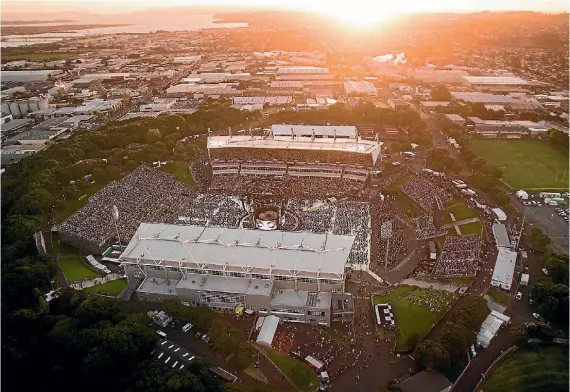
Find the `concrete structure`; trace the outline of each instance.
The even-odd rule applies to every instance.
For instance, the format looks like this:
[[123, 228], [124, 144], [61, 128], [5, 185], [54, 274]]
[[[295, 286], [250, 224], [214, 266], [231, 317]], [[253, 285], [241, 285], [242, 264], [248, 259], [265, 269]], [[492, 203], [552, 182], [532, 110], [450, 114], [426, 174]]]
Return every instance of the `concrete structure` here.
[[234, 309], [239, 306], [257, 311], [261, 315], [275, 315], [286, 321], [330, 325], [331, 317], [331, 304], [333, 296], [344, 293], [345, 265], [356, 237], [302, 232], [269, 231], [160, 224], [141, 223], [120, 259], [128, 279], [144, 279], [137, 291], [137, 295], [152, 301], [161, 301], [168, 298], [226, 309]]
[[515, 266], [516, 264], [517, 253], [505, 247], [499, 247], [495, 266], [491, 280], [491, 285], [498, 288], [509, 291], [511, 287], [513, 279]]
[[401, 388], [403, 392], [447, 392], [451, 391], [452, 383], [442, 374], [436, 371], [424, 370], [407, 379], [399, 384], [397, 385]]
[[31, 98], [27, 99], [14, 101], [6, 101], [2, 103], [2, 112], [11, 114], [15, 118], [21, 118], [25, 117], [30, 113], [35, 112], [41, 110], [47, 109], [49, 105], [45, 99], [41, 98]]
[[271, 348], [273, 339], [279, 322], [279, 317], [272, 315], [268, 315], [270, 316], [265, 317], [260, 331], [256, 340], [256, 343], [266, 347]]
[[508, 324], [510, 321], [510, 317], [507, 316], [494, 310], [493, 309], [484, 321], [477, 335], [477, 344], [484, 348], [487, 348], [493, 338], [497, 333], [502, 326]]
[[52, 69], [50, 70], [32, 70], [10, 71], [1, 71], [1, 78], [3, 82], [45, 82], [58, 75], [60, 75], [64, 72], [62, 70]]

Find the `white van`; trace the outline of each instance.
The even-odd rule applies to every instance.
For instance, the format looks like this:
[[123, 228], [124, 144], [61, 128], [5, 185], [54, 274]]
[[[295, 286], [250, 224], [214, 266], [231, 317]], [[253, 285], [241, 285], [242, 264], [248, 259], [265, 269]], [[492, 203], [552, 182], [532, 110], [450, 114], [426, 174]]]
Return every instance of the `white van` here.
[[183, 333], [184, 332], [188, 332], [191, 328], [192, 330], [193, 325], [190, 323], [185, 324], [182, 328]]
[[165, 339], [167, 338], [167, 334], [160, 330], [156, 330], [155, 332], [162, 338]]

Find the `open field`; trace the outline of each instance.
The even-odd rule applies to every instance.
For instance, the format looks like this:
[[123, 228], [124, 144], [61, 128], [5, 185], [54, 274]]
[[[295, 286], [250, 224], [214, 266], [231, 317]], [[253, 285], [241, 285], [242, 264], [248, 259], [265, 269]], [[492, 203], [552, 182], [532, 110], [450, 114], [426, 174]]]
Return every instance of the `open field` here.
[[400, 208], [406, 215], [414, 217], [417, 216], [424, 215], [425, 211], [410, 198], [404, 194], [402, 192], [396, 196], [396, 200]]
[[88, 267], [86, 263], [82, 261], [81, 257], [74, 257], [68, 258], [62, 257], [58, 259], [61, 269], [65, 276], [68, 282], [75, 282], [100, 276], [102, 276], [94, 270]]
[[181, 162], [183, 163], [169, 163], [166, 165], [160, 167], [160, 170], [167, 172], [173, 175], [175, 179], [184, 182], [188, 184], [193, 184], [194, 182], [187, 163]]
[[450, 217], [449, 213], [452, 213], [457, 221], [476, 217], [478, 215], [464, 203], [457, 203], [459, 204], [454, 204], [446, 208], [443, 213], [444, 223], [451, 223], [452, 221]]
[[509, 355], [495, 366], [489, 374], [481, 388], [486, 392], [529, 392], [533, 391], [564, 392], [568, 391], [569, 375], [568, 371], [569, 361], [569, 356], [567, 348], [553, 347], [540, 347], [533, 349], [520, 349]]
[[[429, 289], [422, 289], [415, 287], [403, 285], [397, 288], [391, 292], [388, 296], [374, 297], [374, 303], [390, 302], [395, 316], [397, 331], [397, 339], [396, 350], [405, 350], [408, 346], [408, 340], [412, 335], [416, 335], [421, 339], [426, 336], [429, 331], [440, 319], [450, 306], [454, 294], [444, 291]], [[428, 308], [427, 304], [431, 305], [432, 309]]]
[[498, 289], [494, 289], [492, 288], [488, 290], [487, 294], [497, 302], [504, 305], [508, 305], [509, 299], [509, 295]]
[[[522, 189], [529, 190], [536, 190], [567, 189], [568, 179], [568, 157], [545, 141], [535, 140], [502, 140], [474, 139], [470, 141], [470, 146], [473, 153], [487, 162], [503, 170], [503, 181], [514, 190]], [[562, 178], [565, 171], [566, 177]], [[558, 181], [556, 179], [558, 171]]]
[[[482, 226], [480, 222], [474, 222], [459, 226], [461, 233], [461, 235], [481, 235], [482, 233]], [[450, 227], [447, 231], [447, 235], [450, 236], [457, 236], [457, 233], [454, 227]], [[483, 235], [484, 237], [484, 232]]]
[[316, 375], [309, 365], [287, 355], [268, 348], [262, 347], [264, 351], [268, 356], [298, 388], [304, 392], [313, 392], [320, 384]]
[[106, 283], [97, 285], [87, 288], [83, 289], [83, 291], [93, 293], [100, 293], [105, 294], [111, 296], [116, 296], [120, 294], [127, 285], [126, 279], [117, 279], [119, 280], [110, 281]]
[[2, 63], [10, 62], [11, 61], [24, 60], [32, 62], [47, 62], [52, 61], [72, 59], [78, 56], [76, 53], [61, 53], [57, 52], [51, 53], [48, 52], [44, 53], [27, 53], [19, 54], [15, 53], [7, 54], [2, 54], [1, 59]]

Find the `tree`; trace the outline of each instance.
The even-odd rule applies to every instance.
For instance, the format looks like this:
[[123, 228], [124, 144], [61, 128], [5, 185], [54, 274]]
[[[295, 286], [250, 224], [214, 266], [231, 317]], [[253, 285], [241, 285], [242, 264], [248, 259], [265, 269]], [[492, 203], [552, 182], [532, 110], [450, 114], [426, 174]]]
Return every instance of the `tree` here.
[[146, 134], [146, 136], [145, 140], [147, 144], [153, 144], [160, 140], [161, 140], [162, 136], [161, 131], [158, 129], [149, 129]]
[[414, 355], [418, 360], [420, 365], [423, 369], [438, 370], [443, 372], [450, 368], [450, 357], [449, 353], [443, 345], [435, 341], [429, 340], [424, 340], [417, 345], [414, 351]]
[[421, 337], [417, 333], [413, 332], [408, 338], [406, 342], [406, 345], [411, 348], [414, 349], [419, 342], [421, 341]]
[[569, 266], [568, 255], [561, 255], [553, 253], [546, 253], [541, 259], [543, 264], [548, 271], [554, 283], [559, 284], [563, 284], [568, 286], [569, 282]]
[[546, 319], [552, 320], [558, 310], [559, 306], [559, 301], [554, 296], [548, 296], [543, 298], [538, 306], [538, 310], [541, 315]]
[[452, 96], [451, 94], [445, 85], [438, 85], [431, 89], [431, 99], [435, 101], [450, 101], [452, 100]]
[[464, 325], [452, 322], [447, 322], [444, 326], [440, 341], [450, 354], [451, 361], [464, 361], [466, 353], [470, 346], [475, 343], [476, 339], [475, 333], [466, 328]]
[[511, 332], [513, 336], [515, 344], [519, 345], [519, 346], [523, 345], [527, 343], [529, 337], [525, 327], [521, 326], [516, 326], [512, 328]]
[[530, 230], [530, 234], [531, 240], [534, 246], [534, 249], [538, 250], [542, 252], [544, 251], [550, 246], [551, 242], [551, 238], [543, 233], [541, 229], [534, 227]]
[[481, 158], [476, 158], [478, 159], [473, 159], [471, 162], [471, 167], [474, 171], [475, 170], [479, 169], [486, 165], [486, 161], [485, 160]]

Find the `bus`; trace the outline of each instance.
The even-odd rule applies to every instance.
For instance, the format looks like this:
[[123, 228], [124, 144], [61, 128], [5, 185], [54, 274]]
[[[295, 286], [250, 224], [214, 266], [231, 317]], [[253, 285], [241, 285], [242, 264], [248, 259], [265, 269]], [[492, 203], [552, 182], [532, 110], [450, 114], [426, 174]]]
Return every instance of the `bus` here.
[[561, 196], [561, 194], [557, 192], [542, 192], [540, 193], [539, 194], [540, 198], [560, 198]]

